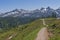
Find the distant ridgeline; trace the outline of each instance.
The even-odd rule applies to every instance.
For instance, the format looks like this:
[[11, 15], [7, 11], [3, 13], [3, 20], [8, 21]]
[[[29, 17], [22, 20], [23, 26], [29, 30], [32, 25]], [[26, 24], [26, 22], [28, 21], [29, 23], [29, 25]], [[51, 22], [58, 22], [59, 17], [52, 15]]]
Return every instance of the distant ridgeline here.
[[4, 29], [8, 29], [14, 27], [18, 27], [20, 25], [28, 23], [40, 18], [59, 18], [60, 16], [60, 9], [57, 9], [55, 10], [49, 7], [45, 8], [47, 9], [43, 8], [39, 9], [41, 10], [38, 9], [31, 11], [26, 10], [22, 9], [18, 10], [20, 9], [16, 9], [14, 10], [9, 12], [3, 13], [0, 14], [0, 28]]

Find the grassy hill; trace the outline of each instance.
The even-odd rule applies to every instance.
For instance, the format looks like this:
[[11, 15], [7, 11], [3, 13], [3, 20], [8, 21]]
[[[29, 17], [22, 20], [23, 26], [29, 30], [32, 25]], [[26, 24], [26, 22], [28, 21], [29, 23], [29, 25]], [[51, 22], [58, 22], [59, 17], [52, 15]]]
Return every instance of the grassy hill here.
[[60, 40], [60, 19], [50, 18], [44, 20], [47, 22], [45, 23], [49, 25], [48, 28], [49, 31], [51, 35], [49, 40]]
[[[0, 32], [0, 40], [5, 40], [11, 36], [11, 35], [15, 35], [14, 36], [11, 40], [34, 40], [36, 37], [39, 30], [43, 27], [45, 27], [42, 22], [42, 20], [38, 19], [30, 23], [22, 25], [20, 25], [17, 27], [10, 29], [12, 30], [6, 30], [8, 31], [1, 32], [2, 31], [4, 30], [1, 30]], [[52, 18], [45, 18], [45, 21], [48, 26], [48, 31], [53, 35], [50, 35], [50, 39], [48, 40], [60, 40], [60, 19]]]
[[38, 31], [43, 27], [45, 26], [42, 24], [42, 20], [38, 19], [39, 20], [35, 20], [35, 21], [28, 24], [22, 25], [18, 26], [20, 27], [12, 28], [12, 29], [2, 33], [0, 33], [0, 40], [7, 40], [5, 39], [9, 38], [9, 36], [16, 34], [11, 40], [34, 40], [37, 35]]

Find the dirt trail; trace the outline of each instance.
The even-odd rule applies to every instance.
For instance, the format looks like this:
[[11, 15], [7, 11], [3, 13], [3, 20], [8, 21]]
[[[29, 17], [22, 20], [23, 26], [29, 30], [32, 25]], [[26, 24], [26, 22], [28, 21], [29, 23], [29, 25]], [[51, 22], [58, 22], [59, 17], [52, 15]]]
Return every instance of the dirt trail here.
[[44, 19], [42, 19], [43, 23], [43, 26], [44, 24], [47, 28], [48, 25], [46, 24]]
[[[41, 29], [37, 35], [37, 36], [36, 40], [48, 40], [49, 38], [49, 34], [47, 30], [47, 27], [45, 27]], [[43, 20], [42, 18], [43, 24], [44, 25], [49, 26], [47, 25], [46, 24], [44, 18]]]
[[36, 40], [48, 40], [49, 35], [48, 37], [49, 34], [46, 27], [45, 27], [41, 29], [38, 34]]

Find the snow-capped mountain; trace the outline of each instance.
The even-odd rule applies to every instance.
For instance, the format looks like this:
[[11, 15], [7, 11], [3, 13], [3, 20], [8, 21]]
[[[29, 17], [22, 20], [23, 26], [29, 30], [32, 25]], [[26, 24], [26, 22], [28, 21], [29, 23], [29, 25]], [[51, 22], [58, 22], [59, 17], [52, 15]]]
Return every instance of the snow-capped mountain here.
[[15, 9], [15, 10], [8, 12], [4, 13], [0, 15], [2, 17], [12, 16], [15, 17], [13, 16], [18, 16], [24, 13], [28, 13], [27, 10], [20, 9], [19, 11], [19, 9]]
[[56, 17], [60, 17], [60, 8], [59, 8], [55, 10], [49, 7], [45, 8], [43, 8], [34, 10], [32, 11], [21, 9], [16, 9], [9, 12], [3, 13], [0, 14], [0, 17], [37, 17], [35, 18], [40, 17], [50, 17], [54, 14], [56, 14]]

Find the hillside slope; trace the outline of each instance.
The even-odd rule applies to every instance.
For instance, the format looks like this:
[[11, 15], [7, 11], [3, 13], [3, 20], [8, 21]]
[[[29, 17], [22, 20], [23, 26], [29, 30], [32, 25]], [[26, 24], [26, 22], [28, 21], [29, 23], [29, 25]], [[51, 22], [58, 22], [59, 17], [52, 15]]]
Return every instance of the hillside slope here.
[[35, 21], [28, 24], [22, 25], [18, 26], [20, 27], [13, 28], [10, 30], [6, 32], [0, 33], [1, 37], [0, 35], [0, 40], [6, 40], [12, 35], [17, 34], [10, 39], [8, 40], [34, 40], [37, 35], [38, 31], [45, 25], [42, 24], [42, 20], [39, 19]]
[[45, 19], [46, 23], [50, 26], [48, 28], [50, 35], [50, 40], [60, 40], [60, 19], [51, 18], [49, 19]]
[[[43, 25], [43, 21], [39, 19], [37, 20], [36, 20], [30, 23], [23, 25], [21, 25], [15, 28], [13, 28], [9, 30], [4, 32], [5, 31], [1, 32], [0, 33], [0, 40], [8, 40], [6, 39], [11, 40], [35, 40], [37, 36], [37, 35], [41, 28], [46, 27], [46, 25]], [[47, 29], [48, 27], [48, 32], [50, 33], [49, 37], [51, 38], [48, 40], [60, 40], [60, 19], [52, 18], [47, 18], [46, 17], [45, 22], [48, 26]], [[12, 38], [10, 37], [13, 36]], [[9, 39], [10, 38], [12, 39]]]

